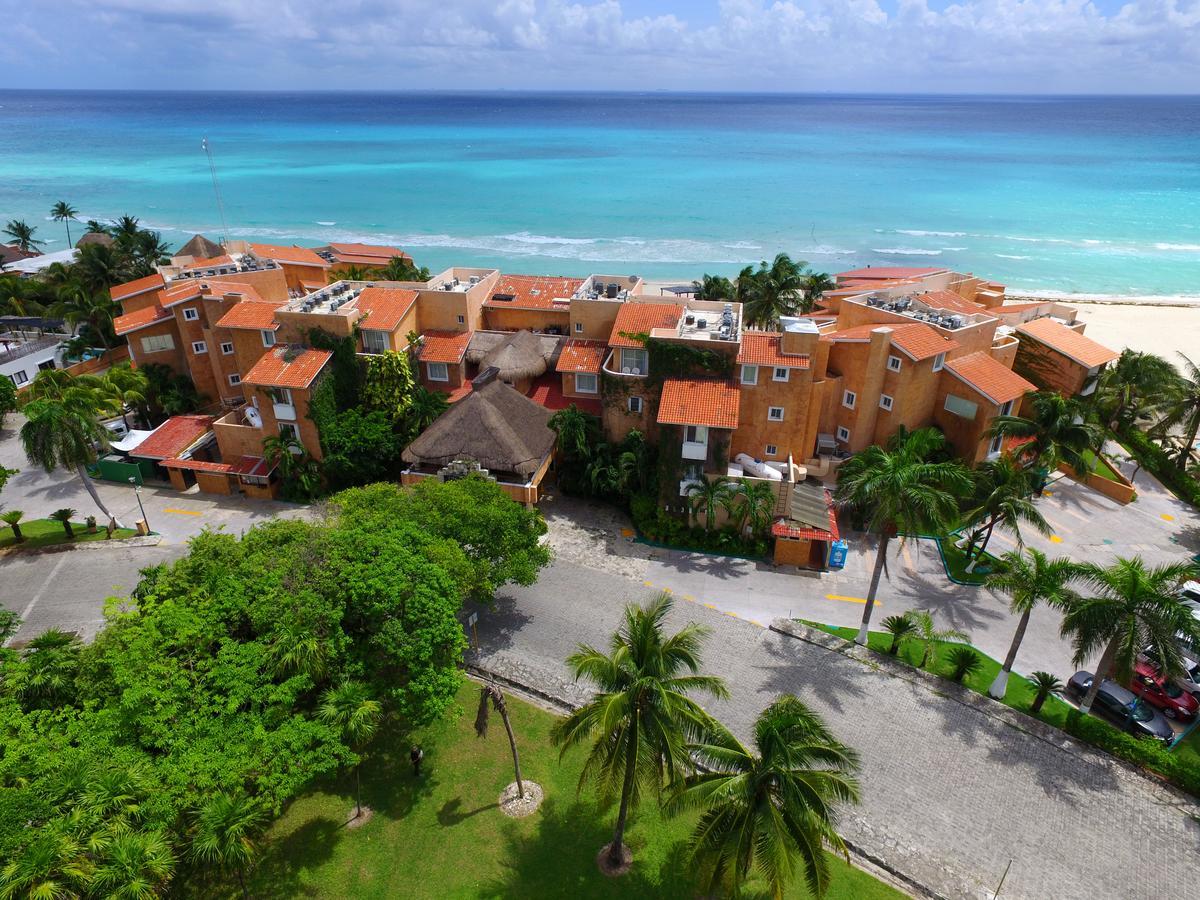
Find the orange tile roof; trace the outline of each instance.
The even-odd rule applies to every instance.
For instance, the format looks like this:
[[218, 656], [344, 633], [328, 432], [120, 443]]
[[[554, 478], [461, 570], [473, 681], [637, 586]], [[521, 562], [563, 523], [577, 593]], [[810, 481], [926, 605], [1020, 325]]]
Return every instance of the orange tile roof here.
[[737, 359], [739, 364], [808, 369], [810, 365], [810, 355], [784, 355], [781, 349], [781, 334], [777, 333], [747, 331], [742, 334], [742, 340]]
[[280, 263], [328, 268], [330, 264], [319, 256], [311, 249], [303, 247], [262, 244], [250, 244], [251, 249], [255, 255], [264, 258], [272, 259]]
[[209, 268], [233, 265], [233, 259], [227, 253], [214, 257], [195, 260], [183, 268], [188, 270], [198, 268]]
[[1017, 399], [1032, 391], [1036, 391], [1036, 386], [1012, 371], [986, 352], [979, 351], [946, 362], [945, 369], [998, 405]]
[[868, 267], [839, 273], [834, 277], [840, 281], [855, 280], [879, 280], [920, 278], [948, 271], [942, 267]]
[[458, 364], [462, 360], [471, 337], [471, 332], [430, 331], [423, 334], [421, 347], [418, 356], [419, 361], [426, 362], [438, 362]]
[[957, 313], [970, 314], [985, 312], [983, 307], [965, 299], [952, 291], [943, 290], [927, 292], [917, 295], [917, 299], [934, 308], [953, 311]]
[[737, 387], [729, 381], [695, 378], [669, 378], [664, 381], [659, 402], [657, 422], [661, 424], [696, 425], [726, 429], [736, 429], [738, 425], [739, 395]]
[[[582, 284], [584, 279], [543, 276], [517, 275], [502, 275], [484, 305], [505, 308], [542, 309], [551, 308], [555, 299], [563, 300], [569, 299]], [[497, 299], [505, 296], [510, 299]]]
[[278, 330], [279, 324], [274, 317], [275, 312], [283, 306], [279, 303], [257, 300], [242, 300], [235, 305], [215, 324], [222, 328], [262, 330]]
[[361, 291], [356, 302], [356, 308], [366, 313], [367, 317], [359, 322], [362, 327], [374, 330], [389, 331], [395, 330], [417, 301], [418, 294], [415, 290], [377, 287], [367, 287]]
[[110, 289], [110, 294], [113, 299], [118, 301], [147, 291], [163, 287], [166, 283], [162, 275], [156, 273], [151, 275], [115, 286]]
[[915, 361], [919, 361], [959, 347], [957, 342], [945, 337], [929, 325], [922, 323], [875, 323], [861, 325], [833, 332], [822, 336], [820, 340], [831, 341], [869, 342], [872, 332], [880, 328], [887, 328], [891, 330], [891, 343], [899, 348]]
[[243, 382], [261, 386], [291, 388], [308, 388], [332, 355], [330, 351], [302, 348], [289, 345], [278, 345], [264, 354], [244, 378]]
[[1090, 369], [1118, 358], [1120, 354], [1102, 345], [1049, 317], [1043, 317], [1017, 326], [1016, 330], [1019, 335], [1028, 336], [1073, 360], [1080, 365]]
[[177, 457], [203, 437], [210, 430], [215, 417], [200, 415], [182, 415], [169, 418], [129, 453], [133, 456], [155, 459], [168, 459]]
[[577, 340], [568, 340], [562, 348], [556, 368], [556, 372], [569, 372], [598, 373], [601, 369], [605, 357], [608, 351], [607, 347], [603, 341]]
[[201, 281], [188, 278], [171, 284], [163, 293], [160, 298], [164, 307], [169, 307], [183, 301], [199, 297]]
[[113, 321], [114, 330], [117, 336], [121, 336], [159, 322], [173, 318], [172, 313], [163, 309], [161, 305], [156, 303], [135, 312], [115, 317]]
[[629, 301], [622, 304], [617, 314], [609, 341], [609, 346], [634, 348], [644, 346], [633, 335], [647, 334], [654, 328], [676, 327], [686, 308], [680, 304]]
[[370, 245], [359, 243], [332, 243], [328, 245], [330, 251], [340, 262], [354, 264], [380, 264], [385, 266], [393, 258], [411, 259], [411, 256], [398, 248], [380, 245]]
[[240, 293], [248, 300], [263, 302], [256, 288], [251, 284], [229, 280], [227, 276], [213, 276], [205, 279], [188, 278], [173, 282], [161, 296], [161, 301], [164, 307], [171, 307], [185, 301], [199, 298], [203, 296], [220, 298], [226, 293]]

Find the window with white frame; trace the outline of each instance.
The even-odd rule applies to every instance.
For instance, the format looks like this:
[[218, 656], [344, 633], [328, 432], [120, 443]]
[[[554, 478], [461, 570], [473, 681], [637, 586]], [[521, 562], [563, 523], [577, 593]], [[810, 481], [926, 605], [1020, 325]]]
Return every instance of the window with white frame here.
[[754, 365], [742, 365], [740, 380], [743, 385], [757, 385], [758, 366]]
[[765, 456], [769, 457], [776, 456], [778, 452], [777, 445], [773, 444], [767, 444], [764, 452]]
[[770, 406], [768, 409], [768, 420], [778, 422], [784, 420], [784, 407]]
[[205, 341], [193, 341], [191, 344], [192, 352], [195, 354], [203, 354], [207, 353], [207, 345]]
[[885, 394], [881, 394], [879, 403], [880, 407], [886, 411], [891, 411], [893, 408], [894, 400], [892, 396]]
[[465, 324], [465, 319], [463, 315], [458, 315], [456, 319], [458, 324]]
[[261, 332], [262, 342], [264, 347], [270, 347], [275, 345], [276, 341], [274, 330], [262, 330]]
[[188, 307], [183, 309], [183, 318], [188, 321], [195, 321], [199, 319], [199, 311], [193, 307]]
[[172, 335], [168, 334], [154, 335], [141, 338], [141, 345], [144, 353], [151, 353], [163, 351], [173, 350], [175, 347]]
[[363, 344], [365, 352], [371, 354], [381, 354], [387, 352], [390, 348], [388, 333], [384, 331], [375, 329], [362, 329]]
[[641, 397], [637, 396], [632, 396], [628, 398], [627, 404], [627, 408], [630, 413], [639, 414], [642, 412], [643, 406], [643, 401]]
[[18, 386], [26, 384], [29, 380], [28, 375], [26, 370], [19, 370], [9, 375], [14, 384]]
[[448, 364], [444, 362], [430, 362], [426, 364], [427, 376], [430, 381], [446, 382], [449, 380], [448, 369]]
[[902, 367], [902, 358], [896, 355], [889, 355], [887, 361], [887, 367], [890, 371], [899, 372]]
[[842, 405], [853, 410], [856, 404], [856, 393], [852, 391], [847, 390], [844, 391]]
[[279, 431], [281, 439], [286, 443], [291, 440], [299, 441], [299, 434], [297, 426], [291, 423], [279, 423]]
[[944, 367], [945, 359], [945, 352], [936, 355], [933, 360], [932, 371], [936, 372], [940, 371]]
[[978, 409], [977, 404], [973, 402], [952, 394], [948, 394], [944, 403], [944, 409], [948, 412], [956, 416], [966, 419], [971, 420], [975, 419]]
[[988, 457], [994, 457], [999, 456], [1003, 445], [1003, 437], [1000, 435], [995, 435], [989, 443], [988, 450]]
[[234, 353], [234, 344], [231, 342], [220, 342], [220, 348], [222, 355], [230, 355]]
[[836, 440], [843, 442], [848, 442], [850, 439], [850, 433], [849, 429], [843, 426], [838, 426], [836, 433]]
[[584, 326], [582, 322], [575, 322], [574, 325], [574, 331], [577, 333], [582, 333], [584, 329]]
[[687, 425], [685, 428], [685, 441], [689, 443], [707, 444], [707, 426], [697, 425]]
[[240, 385], [242, 379], [240, 373], [233, 373], [228, 376], [228, 381], [231, 386], [235, 386]]
[[789, 369], [786, 367], [774, 367], [773, 376], [773, 380], [777, 382], [787, 382], [789, 378]]
[[1000, 415], [1007, 416], [1011, 415], [1013, 411], [1015, 403], [1014, 399], [1002, 404], [1000, 410]]
[[277, 387], [271, 389], [270, 392], [272, 399], [275, 404], [290, 405], [294, 402], [291, 390], [287, 388]]
[[575, 373], [575, 388], [577, 393], [584, 393], [593, 394], [598, 392], [598, 375], [591, 373]]
[[646, 375], [648, 371], [648, 351], [641, 348], [621, 348], [621, 369], [623, 373]]

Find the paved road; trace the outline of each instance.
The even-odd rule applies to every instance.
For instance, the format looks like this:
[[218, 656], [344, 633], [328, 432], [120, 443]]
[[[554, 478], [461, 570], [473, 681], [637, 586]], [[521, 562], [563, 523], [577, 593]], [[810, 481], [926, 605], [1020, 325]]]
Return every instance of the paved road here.
[[[1025, 734], [989, 715], [933, 692], [928, 686], [886, 674], [834, 652], [782, 636], [696, 603], [680, 602], [671, 617], [672, 626], [697, 620], [715, 629], [703, 650], [706, 669], [727, 679], [732, 695], [729, 701], [710, 704], [710, 709], [745, 738], [757, 713], [780, 693], [795, 693], [825, 716], [837, 734], [862, 752], [864, 803], [843, 821], [846, 833], [860, 848], [947, 897], [989, 898], [1010, 858], [1015, 860], [1004, 889], [1005, 898], [1067, 899], [1192, 897], [1200, 874], [1200, 826], [1190, 816], [1200, 809], [1100, 754], [1063, 741], [1059, 746]], [[493, 611], [481, 614], [479, 663], [551, 693], [579, 701], [587, 690], [570, 682], [562, 661], [580, 640], [604, 647], [626, 601], [643, 599], [650, 591], [628, 578], [560, 561], [551, 566], [534, 587], [506, 590]]]

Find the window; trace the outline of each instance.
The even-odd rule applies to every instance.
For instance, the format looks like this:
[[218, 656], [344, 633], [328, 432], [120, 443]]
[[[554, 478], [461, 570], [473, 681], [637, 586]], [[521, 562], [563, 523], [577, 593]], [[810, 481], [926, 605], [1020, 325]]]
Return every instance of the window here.
[[51, 359], [38, 363], [38, 368], [40, 371], [51, 370], [56, 369], [55, 364], [53, 359]]
[[192, 352], [196, 354], [203, 354], [207, 353], [207, 345], [205, 341], [195, 341], [191, 343]]
[[899, 372], [902, 366], [902, 361], [901, 357], [894, 355], [888, 355], [887, 367], [890, 371]]
[[856, 404], [856, 395], [854, 391], [844, 390], [842, 405], [853, 410]]
[[296, 425], [289, 423], [279, 423], [279, 429], [280, 437], [285, 443], [291, 440], [299, 441], [299, 433]]
[[575, 373], [575, 388], [578, 393], [586, 393], [593, 394], [598, 392], [598, 378], [596, 374], [590, 373]]
[[765, 456], [771, 457], [777, 455], [778, 449], [776, 445], [772, 444], [767, 444], [765, 448]]
[[577, 333], [582, 333], [584, 329], [583, 322], [576, 322], [574, 325], [574, 331]]
[[366, 353], [375, 354], [380, 354], [390, 350], [388, 335], [385, 331], [369, 329], [363, 329], [362, 336], [364, 349]]
[[168, 334], [156, 335], [141, 338], [141, 344], [144, 353], [150, 353], [171, 350], [175, 347], [172, 335]]
[[262, 342], [264, 347], [270, 347], [275, 345], [276, 341], [274, 330], [262, 330], [261, 332]]
[[195, 321], [199, 319], [199, 311], [193, 307], [188, 307], [183, 310], [183, 318], [188, 321]]
[[936, 355], [933, 360], [932, 371], [937, 372], [942, 370], [945, 362], [945, 352]]
[[641, 397], [637, 396], [630, 396], [627, 401], [627, 408], [630, 413], [639, 414], [642, 412], [643, 406], [643, 401]]
[[457, 318], [457, 323], [461, 325], [461, 324], [465, 324], [465, 319], [463, 315], [458, 315]]
[[29, 380], [26, 370], [20, 370], [11, 374], [10, 377], [14, 384], [18, 386], [22, 385], [28, 382]]
[[747, 385], [757, 385], [758, 369], [757, 365], [742, 365], [741, 370], [741, 383]]
[[789, 369], [786, 367], [774, 367], [773, 380], [779, 382], [787, 382], [789, 378]]
[[768, 409], [768, 420], [778, 422], [784, 420], [784, 407], [770, 406]]
[[242, 379], [239, 373], [233, 373], [228, 376], [228, 381], [231, 386], [235, 386], [240, 385]]
[[277, 404], [284, 404], [291, 405], [293, 401], [291, 390], [287, 388], [272, 388], [270, 392], [273, 402]]
[[978, 407], [975, 403], [954, 395], [948, 393], [944, 405], [944, 409], [952, 414], [966, 419], [973, 420], [976, 416]]
[[881, 394], [879, 403], [880, 407], [886, 411], [891, 411], [893, 408], [894, 400], [892, 396], [885, 394]]
[[850, 440], [850, 432], [845, 426], [839, 426], [836, 431], [836, 437], [838, 441], [847, 442]]
[[1003, 443], [1003, 437], [1000, 435], [995, 435], [989, 443], [988, 450], [988, 454], [989, 458], [996, 457], [1000, 455]]
[[1012, 414], [1015, 402], [1014, 400], [1010, 400], [1002, 405], [1000, 409], [1000, 415], [1007, 416]]
[[689, 425], [685, 427], [685, 441], [689, 443], [694, 443], [707, 444], [707, 427], [699, 425]]
[[621, 348], [621, 369], [623, 373], [643, 375], [648, 374], [648, 352], [644, 349]]
[[431, 362], [426, 364], [427, 370], [427, 376], [430, 381], [447, 382], [449, 379], [447, 363], [439, 363]]
[[231, 355], [234, 351], [234, 344], [231, 342], [220, 342], [220, 348], [222, 355]]

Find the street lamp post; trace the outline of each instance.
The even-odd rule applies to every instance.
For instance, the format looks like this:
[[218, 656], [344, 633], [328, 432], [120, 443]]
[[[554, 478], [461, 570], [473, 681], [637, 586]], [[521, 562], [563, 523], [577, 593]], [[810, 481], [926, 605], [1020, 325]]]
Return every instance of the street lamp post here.
[[148, 521], [140, 496], [140, 488], [135, 477], [130, 476], [128, 480], [134, 488], [142, 518], [148, 533], [150, 529]]

